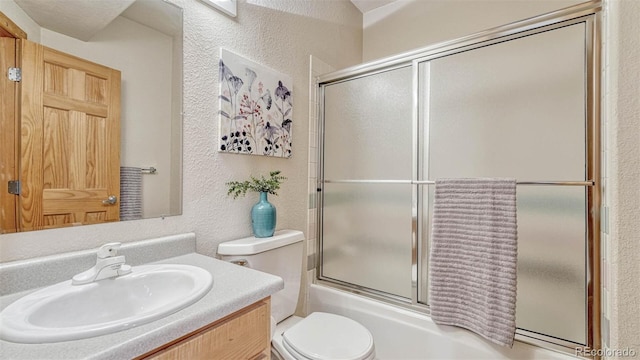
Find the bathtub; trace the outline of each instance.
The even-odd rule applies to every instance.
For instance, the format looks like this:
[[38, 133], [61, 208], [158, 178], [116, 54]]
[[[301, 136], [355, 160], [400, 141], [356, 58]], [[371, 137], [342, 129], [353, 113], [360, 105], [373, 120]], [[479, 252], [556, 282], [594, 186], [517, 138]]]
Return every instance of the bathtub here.
[[359, 322], [370, 330], [374, 338], [377, 360], [432, 359], [566, 359], [577, 359], [575, 357], [516, 341], [512, 349], [495, 345], [468, 331], [454, 327], [436, 325], [428, 316], [343, 291], [312, 283], [309, 290], [309, 312], [320, 311], [346, 316]]

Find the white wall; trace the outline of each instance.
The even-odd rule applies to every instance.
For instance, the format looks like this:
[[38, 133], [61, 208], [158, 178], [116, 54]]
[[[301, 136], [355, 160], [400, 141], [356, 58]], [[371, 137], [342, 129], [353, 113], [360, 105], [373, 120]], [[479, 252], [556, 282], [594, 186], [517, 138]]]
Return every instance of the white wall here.
[[398, 0], [398, 1], [370, 11], [365, 14], [363, 20], [363, 61], [368, 61], [404, 52], [442, 41], [455, 39], [467, 35], [583, 2], [582, 0], [425, 0]]
[[[198, 1], [188, 0], [174, 0], [184, 11], [184, 150], [183, 215], [170, 217], [4, 235], [0, 238], [0, 261], [8, 261], [82, 249], [95, 248], [104, 243], [115, 240], [125, 242], [183, 232], [192, 231], [198, 235], [198, 252], [214, 256], [218, 242], [251, 235], [249, 210], [258, 197], [253, 194], [237, 200], [227, 197], [225, 182], [280, 169], [288, 179], [277, 197], [270, 197], [278, 209], [278, 229], [290, 228], [305, 230], [307, 214], [307, 176], [309, 117], [309, 55], [313, 54], [340, 69], [360, 63], [362, 47], [362, 14], [347, 0], [333, 1], [303, 0], [250, 0], [238, 2], [238, 18], [230, 18]], [[293, 156], [289, 159], [282, 159], [217, 153], [218, 65], [220, 47], [227, 48], [252, 60], [292, 76], [294, 105], [293, 142]]]
[[172, 75], [172, 86], [174, 93], [172, 97], [171, 134], [171, 171], [169, 187], [170, 191], [170, 214], [182, 214], [182, 160], [183, 138], [183, 131], [182, 127], [183, 121], [183, 116], [182, 95], [184, 91], [182, 82], [183, 72], [183, 31], [173, 36], [173, 47], [172, 52], [173, 56], [172, 63], [173, 68]]
[[609, 0], [607, 4], [608, 10], [605, 64], [606, 90], [606, 106], [605, 119], [608, 128], [605, 134], [605, 144], [608, 150], [607, 156], [609, 177], [605, 193], [610, 211], [609, 232], [607, 248], [609, 261], [605, 263], [605, 283], [610, 295], [608, 300], [604, 305], [608, 307], [610, 321], [610, 332], [609, 349], [633, 348], [640, 357], [640, 185], [640, 112], [640, 22], [640, 1], [632, 0]]

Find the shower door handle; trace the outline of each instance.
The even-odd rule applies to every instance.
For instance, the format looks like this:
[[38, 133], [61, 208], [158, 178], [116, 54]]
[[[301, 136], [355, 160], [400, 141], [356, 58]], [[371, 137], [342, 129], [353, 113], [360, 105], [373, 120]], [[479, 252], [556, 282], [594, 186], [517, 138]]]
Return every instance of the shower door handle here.
[[114, 195], [110, 195], [107, 199], [102, 201], [103, 204], [108, 205], [112, 205], [116, 204], [117, 200], [117, 197]]

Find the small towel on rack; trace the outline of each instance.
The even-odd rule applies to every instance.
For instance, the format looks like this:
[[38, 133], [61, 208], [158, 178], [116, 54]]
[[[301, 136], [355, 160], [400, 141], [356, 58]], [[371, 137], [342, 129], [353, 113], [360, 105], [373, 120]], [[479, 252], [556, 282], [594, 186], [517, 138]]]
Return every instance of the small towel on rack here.
[[142, 172], [140, 167], [126, 167], [122, 166], [120, 169], [120, 221], [142, 219]]
[[472, 331], [497, 344], [512, 347], [515, 333], [515, 316], [517, 281], [516, 271], [517, 249], [516, 181], [512, 179], [436, 179], [432, 232], [432, 243], [430, 255], [430, 307], [432, 319], [438, 324], [459, 326]]

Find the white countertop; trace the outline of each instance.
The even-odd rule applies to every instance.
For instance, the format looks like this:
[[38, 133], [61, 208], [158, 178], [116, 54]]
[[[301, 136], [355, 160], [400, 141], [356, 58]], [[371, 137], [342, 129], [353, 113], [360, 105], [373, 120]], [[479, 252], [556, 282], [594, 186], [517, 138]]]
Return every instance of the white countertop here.
[[[165, 263], [195, 265], [207, 270], [213, 275], [212, 289], [204, 297], [194, 304], [162, 319], [127, 330], [106, 335], [81, 340], [44, 344], [20, 344], [0, 340], [0, 358], [4, 360], [37, 359], [129, 359], [146, 353], [260, 300], [282, 289], [284, 285], [281, 278], [195, 253], [190, 253], [150, 263]], [[0, 297], [0, 306], [2, 310], [12, 302], [37, 289], [33, 289]]]

